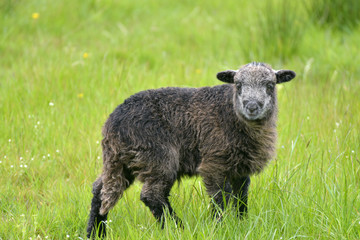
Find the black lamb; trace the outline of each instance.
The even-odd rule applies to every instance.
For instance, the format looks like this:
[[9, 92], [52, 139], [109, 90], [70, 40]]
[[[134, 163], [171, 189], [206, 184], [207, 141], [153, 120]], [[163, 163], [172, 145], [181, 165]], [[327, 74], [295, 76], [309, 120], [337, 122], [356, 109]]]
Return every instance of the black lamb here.
[[137, 179], [144, 183], [140, 197], [158, 221], [163, 223], [165, 208], [177, 222], [182, 224], [169, 203], [169, 194], [174, 182], [184, 176], [201, 175], [208, 193], [221, 210], [231, 198], [236, 200], [235, 207], [240, 216], [247, 211], [247, 195], [250, 182], [250, 175], [261, 172], [267, 164], [275, 155], [277, 108], [276, 84], [289, 81], [295, 77], [295, 72], [288, 70], [274, 70], [267, 64], [254, 62], [246, 65], [236, 71], [230, 70], [217, 73], [217, 78], [227, 84], [212, 87], [192, 88], [164, 88], [139, 92], [126, 100], [114, 110], [103, 127], [103, 172], [93, 184], [93, 197], [87, 231], [90, 238], [92, 235], [105, 236], [105, 222], [109, 211], [116, 203], [126, 189]]

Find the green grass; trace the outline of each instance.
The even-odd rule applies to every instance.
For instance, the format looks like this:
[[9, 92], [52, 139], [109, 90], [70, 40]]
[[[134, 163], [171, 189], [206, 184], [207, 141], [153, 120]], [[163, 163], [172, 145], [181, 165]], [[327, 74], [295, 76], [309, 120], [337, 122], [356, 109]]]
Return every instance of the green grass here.
[[[109, 239], [360, 239], [360, 83], [359, 52], [360, 32], [356, 24], [345, 33], [326, 25], [318, 25], [301, 0], [286, 7], [283, 0], [272, 0], [270, 4], [259, 0], [251, 1], [149, 1], [86, 1], [4, 0], [0, 5], [0, 206], [1, 215], [0, 239], [73, 239], [84, 238], [91, 197], [91, 185], [101, 171], [101, 126], [114, 108], [130, 95], [141, 90], [169, 86], [185, 86], [196, 87], [220, 84], [214, 76], [218, 71], [236, 68], [250, 61], [265, 61], [274, 67], [295, 70], [297, 78], [279, 89], [278, 155], [262, 174], [252, 177], [248, 218], [239, 221], [230, 210], [225, 212], [223, 221], [219, 223], [210, 218], [209, 201], [200, 177], [186, 179], [173, 188], [171, 200], [175, 210], [183, 220], [186, 229], [180, 230], [171, 222], [161, 231], [150, 212], [139, 199], [141, 184], [135, 183], [109, 214]], [[37, 19], [32, 18], [32, 13], [40, 13]]]
[[325, 0], [311, 1], [303, 0], [305, 7], [315, 24], [322, 26], [330, 27], [344, 32], [351, 32], [352, 28], [357, 27], [360, 21], [359, 10], [360, 12], [360, 5], [359, 1], [353, 0], [348, 0], [344, 1], [340, 0]]

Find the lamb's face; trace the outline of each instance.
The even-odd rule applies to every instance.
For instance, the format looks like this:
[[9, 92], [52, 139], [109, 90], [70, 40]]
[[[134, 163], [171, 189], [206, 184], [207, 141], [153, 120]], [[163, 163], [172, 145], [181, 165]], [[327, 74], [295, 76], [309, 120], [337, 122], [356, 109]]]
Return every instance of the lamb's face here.
[[275, 72], [271, 69], [261, 66], [248, 66], [239, 70], [234, 77], [235, 92], [234, 101], [236, 114], [248, 120], [260, 120], [270, 115], [276, 108], [276, 79]]
[[234, 84], [234, 105], [236, 114], [240, 117], [250, 121], [260, 120], [265, 119], [271, 115], [276, 109], [276, 84], [289, 81], [295, 77], [295, 72], [288, 70], [283, 70], [275, 71], [268, 65], [261, 63], [251, 63], [244, 66], [237, 71], [231, 70], [217, 73], [217, 78], [221, 81]]

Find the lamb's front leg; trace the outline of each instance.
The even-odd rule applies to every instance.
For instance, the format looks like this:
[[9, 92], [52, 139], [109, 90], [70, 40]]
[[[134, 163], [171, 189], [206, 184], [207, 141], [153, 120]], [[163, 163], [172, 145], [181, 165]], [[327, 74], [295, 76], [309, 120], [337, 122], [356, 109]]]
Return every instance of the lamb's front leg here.
[[212, 201], [214, 217], [220, 217], [221, 219], [221, 211], [223, 211], [229, 202], [232, 192], [231, 186], [229, 182], [226, 178], [225, 175], [215, 171], [213, 172], [204, 172], [204, 171], [200, 173], [202, 177], [208, 193], [212, 199], [211, 201]]
[[178, 218], [170, 204], [168, 197], [172, 186], [175, 180], [173, 179], [166, 178], [166, 176], [162, 176], [155, 180], [151, 179], [146, 180], [143, 186], [141, 193], [141, 199], [144, 203], [150, 210], [159, 223], [161, 223], [161, 228], [164, 228], [165, 220], [165, 209], [167, 209], [172, 218], [175, 220], [178, 226], [182, 226], [181, 218]]
[[233, 192], [235, 199], [234, 205], [236, 208], [238, 216], [241, 217], [245, 215], [248, 211], [248, 191], [250, 184], [250, 179], [249, 175], [244, 177], [232, 178], [231, 181]]

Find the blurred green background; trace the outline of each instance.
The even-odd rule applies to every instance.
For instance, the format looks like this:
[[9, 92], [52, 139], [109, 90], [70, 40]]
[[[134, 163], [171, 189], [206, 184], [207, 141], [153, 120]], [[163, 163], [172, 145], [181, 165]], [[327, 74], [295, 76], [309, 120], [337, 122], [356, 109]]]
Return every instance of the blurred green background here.
[[360, 130], [360, 70], [359, 66], [360, 20], [360, 0], [306, 0], [296, 1], [274, 0], [235, 1], [225, 0], [200, 1], [128, 0], [121, 1], [105, 0], [71, 1], [18, 0], [0, 0], [0, 208], [1, 214], [0, 239], [85, 239], [85, 231], [91, 198], [91, 185], [101, 171], [101, 127], [115, 107], [132, 94], [145, 89], [169, 86], [201, 87], [221, 84], [215, 77], [217, 72], [228, 69], [235, 69], [248, 62], [257, 61], [269, 63], [276, 69], [292, 69], [298, 74], [292, 82], [279, 86], [278, 155], [263, 173], [252, 178], [249, 203], [249, 218], [239, 221], [231, 210], [225, 212], [223, 221], [219, 223], [212, 219], [209, 212], [209, 200], [199, 177], [187, 179], [173, 188], [171, 202], [186, 226], [184, 230], [177, 229], [170, 220], [162, 231], [139, 198], [141, 184], [137, 183], [129, 189], [109, 216], [109, 239], [360, 239]]

